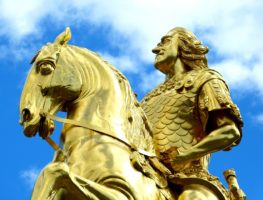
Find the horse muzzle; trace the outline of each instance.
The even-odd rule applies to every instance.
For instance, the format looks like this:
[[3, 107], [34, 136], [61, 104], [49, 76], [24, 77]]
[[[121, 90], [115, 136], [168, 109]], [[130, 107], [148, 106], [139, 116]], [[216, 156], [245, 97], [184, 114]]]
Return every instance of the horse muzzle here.
[[39, 124], [40, 120], [41, 119], [39, 115], [34, 115], [28, 108], [24, 108], [21, 113], [21, 117], [19, 122], [24, 128], [24, 133], [27, 137], [31, 137], [35, 136], [39, 128]]

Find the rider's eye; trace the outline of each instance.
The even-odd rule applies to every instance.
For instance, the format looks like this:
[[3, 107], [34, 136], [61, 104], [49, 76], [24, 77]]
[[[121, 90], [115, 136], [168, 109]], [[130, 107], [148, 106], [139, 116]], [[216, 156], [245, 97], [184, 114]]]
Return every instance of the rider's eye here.
[[161, 42], [164, 44], [164, 45], [169, 43], [170, 41], [170, 39], [166, 38]]
[[49, 63], [43, 63], [39, 65], [38, 70], [42, 75], [46, 75], [50, 74], [54, 71], [54, 67]]

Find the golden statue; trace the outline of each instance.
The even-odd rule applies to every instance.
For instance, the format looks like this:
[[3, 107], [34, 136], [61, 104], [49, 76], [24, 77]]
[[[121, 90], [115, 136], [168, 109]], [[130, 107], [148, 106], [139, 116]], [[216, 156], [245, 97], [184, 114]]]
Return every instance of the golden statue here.
[[190, 200], [195, 199], [210, 200], [245, 199], [245, 196], [239, 188], [233, 171], [229, 171], [225, 174], [227, 179], [234, 184], [238, 194], [234, 193], [232, 189], [230, 196], [217, 177], [212, 176], [208, 171], [209, 158], [211, 153], [221, 150], [229, 150], [240, 142], [241, 136], [241, 128], [243, 124], [238, 108], [232, 101], [230, 97], [228, 88], [222, 76], [214, 70], [208, 68], [207, 59], [205, 55], [208, 51], [207, 47], [203, 46], [202, 42], [198, 40], [194, 34], [183, 28], [178, 27], [173, 29], [166, 34], [152, 51], [156, 54], [155, 67], [166, 75], [166, 80], [152, 91], [143, 99], [141, 104], [152, 127], [154, 143], [158, 159], [171, 171], [173, 175], [169, 176], [171, 187], [179, 196], [178, 200]]
[[[64, 32], [57, 37], [54, 43], [47, 43], [32, 59], [32, 67], [29, 73], [22, 93], [20, 105], [21, 123], [24, 127], [24, 134], [29, 137], [35, 136], [36, 132], [57, 150], [53, 161], [42, 170], [35, 184], [31, 199], [38, 200], [68, 199], [73, 200], [131, 200], [153, 200], [176, 199], [174, 195], [169, 191], [166, 179], [162, 174], [155, 171], [149, 160], [158, 164], [159, 169], [161, 165], [156, 158], [150, 130], [143, 111], [140, 105], [131, 89], [128, 81], [122, 74], [96, 54], [86, 49], [66, 44], [72, 36], [68, 27]], [[61, 135], [61, 139], [63, 143], [63, 150], [49, 137], [54, 129], [54, 120], [65, 123]], [[60, 110], [67, 112], [67, 119], [54, 116]]]
[[[209, 154], [222, 149], [227, 150], [240, 142], [242, 121], [237, 108], [230, 99], [227, 87], [222, 77], [216, 72], [207, 68], [207, 61], [204, 54], [209, 50], [200, 43], [192, 33], [181, 28], [174, 29], [167, 34], [153, 51], [157, 54], [155, 65], [158, 69], [167, 75], [166, 81], [143, 99], [141, 108], [126, 78], [116, 69], [105, 61], [98, 55], [86, 49], [67, 44], [71, 37], [70, 29], [68, 28], [56, 38], [55, 42], [46, 44], [32, 59], [32, 67], [29, 73], [23, 90], [20, 103], [21, 123], [24, 127], [24, 134], [29, 137], [35, 136], [37, 132], [44, 139], [56, 150], [53, 161], [42, 170], [35, 184], [31, 198], [33, 200], [178, 200], [198, 199], [221, 200], [237, 200], [244, 196], [237, 183], [234, 171], [226, 171], [225, 176], [230, 186], [230, 196], [215, 177], [209, 174], [207, 170]], [[50, 138], [54, 128], [54, 120], [64, 124], [61, 134], [62, 149]], [[67, 113], [67, 118], [62, 118], [54, 115], [61, 110]]]

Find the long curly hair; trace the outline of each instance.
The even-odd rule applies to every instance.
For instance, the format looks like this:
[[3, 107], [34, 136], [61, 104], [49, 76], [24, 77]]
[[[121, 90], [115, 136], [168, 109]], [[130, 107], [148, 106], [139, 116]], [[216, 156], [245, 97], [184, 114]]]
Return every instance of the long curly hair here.
[[170, 32], [174, 35], [178, 35], [178, 40], [179, 38], [178, 45], [179, 55], [178, 55], [181, 59], [183, 63], [191, 69], [197, 69], [208, 68], [208, 64], [207, 59], [205, 54], [209, 51], [208, 47], [204, 46], [201, 41], [197, 39], [197, 38], [193, 33], [186, 29], [181, 27], [174, 27]]

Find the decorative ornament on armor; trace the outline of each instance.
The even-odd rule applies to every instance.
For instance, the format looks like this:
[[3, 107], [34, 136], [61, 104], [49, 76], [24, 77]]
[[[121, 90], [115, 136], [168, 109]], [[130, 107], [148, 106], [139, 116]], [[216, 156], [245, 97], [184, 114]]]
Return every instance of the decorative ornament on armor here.
[[[240, 188], [233, 170], [226, 171], [225, 176], [230, 188], [229, 193], [217, 178], [209, 174], [208, 169], [209, 157], [211, 153], [221, 150], [229, 150], [241, 141], [241, 128], [243, 124], [238, 108], [231, 100], [228, 88], [222, 76], [218, 72], [208, 69], [206, 55], [208, 49], [190, 32], [183, 28], [176, 28], [170, 31], [152, 51], [156, 54], [155, 67], [166, 75], [166, 81], [160, 85], [144, 98], [141, 104], [136, 99], [128, 81], [119, 71], [95, 53], [87, 49], [67, 44], [71, 37], [71, 30], [67, 28], [56, 39], [53, 43], [45, 44], [32, 60], [32, 66], [30, 70], [22, 93], [20, 102], [21, 124], [24, 128], [24, 134], [29, 137], [33, 137], [38, 133], [44, 139], [56, 150], [53, 161], [42, 170], [37, 179], [31, 196], [32, 200], [68, 199], [85, 200], [96, 200], [100, 199], [117, 200], [191, 200], [195, 199], [210, 200], [241, 200], [247, 198]], [[61, 148], [52, 140], [51, 135], [55, 128], [53, 121], [64, 123], [61, 134]], [[55, 116], [58, 111], [67, 111], [66, 118]]]
[[153, 133], [154, 143], [159, 160], [174, 174], [170, 176], [171, 187], [179, 194], [179, 200], [198, 199], [210, 200], [213, 199], [228, 200], [245, 199], [244, 193], [240, 192], [243, 196], [239, 197], [228, 192], [220, 182], [217, 177], [212, 176], [208, 171], [209, 158], [211, 153], [221, 150], [229, 150], [240, 142], [242, 135], [242, 129], [243, 124], [241, 116], [237, 107], [232, 101], [230, 96], [228, 87], [223, 78], [219, 73], [214, 70], [208, 68], [207, 59], [205, 55], [208, 51], [207, 47], [203, 46], [202, 42], [198, 40], [194, 34], [184, 28], [177, 27], [173, 29], [166, 34], [152, 51], [156, 54], [155, 63], [155, 67], [167, 76], [165, 82], [159, 85], [142, 100], [141, 104], [152, 127]]

